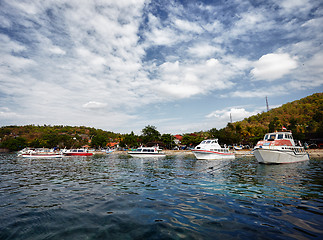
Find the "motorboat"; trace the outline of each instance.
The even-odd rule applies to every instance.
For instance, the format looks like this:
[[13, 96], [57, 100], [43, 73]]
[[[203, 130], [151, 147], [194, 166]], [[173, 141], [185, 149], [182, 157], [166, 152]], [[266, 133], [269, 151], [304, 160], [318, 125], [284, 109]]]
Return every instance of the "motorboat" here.
[[164, 157], [166, 156], [158, 146], [152, 147], [142, 147], [142, 146], [134, 150], [130, 151], [128, 151], [128, 154], [133, 157]]
[[198, 145], [195, 148], [191, 150], [197, 159], [202, 160], [213, 160], [230, 159], [234, 159], [235, 157], [234, 153], [230, 151], [227, 147], [221, 147], [219, 143], [218, 144], [218, 139], [206, 139], [208, 140], [204, 140]]
[[63, 157], [63, 156], [62, 152], [54, 150], [55, 149], [41, 148], [26, 148], [18, 152], [18, 157], [31, 158], [59, 158]]
[[234, 146], [234, 149], [238, 151], [243, 149], [243, 146], [242, 145], [238, 146], [236, 146], [238, 145]]
[[290, 163], [299, 162], [309, 160], [309, 155], [301, 145], [300, 142], [298, 146], [296, 145], [291, 132], [280, 131], [282, 132], [278, 132], [268, 133], [264, 136], [264, 139], [258, 142], [253, 151], [256, 158], [259, 163], [269, 164], [273, 164]]
[[66, 156], [92, 156], [93, 154], [93, 152], [90, 152], [88, 149], [84, 148], [80, 148], [78, 149], [70, 149], [66, 150], [66, 149], [63, 150], [63, 154]]

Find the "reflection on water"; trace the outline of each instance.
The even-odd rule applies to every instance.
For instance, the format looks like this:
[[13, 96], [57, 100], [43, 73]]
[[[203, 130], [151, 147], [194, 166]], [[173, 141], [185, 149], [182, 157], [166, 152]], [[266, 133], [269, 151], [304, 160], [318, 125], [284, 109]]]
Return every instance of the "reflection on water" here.
[[224, 160], [220, 161], [196, 160], [192, 157], [179, 155], [159, 159], [149, 158], [132, 158], [116, 155], [85, 157], [74, 157], [58, 159], [21, 159], [12, 154], [0, 154], [0, 239], [216, 239], [318, 239], [323, 236], [322, 217], [322, 160], [313, 160], [303, 163], [283, 165], [259, 165], [253, 157], [248, 157], [237, 160]]

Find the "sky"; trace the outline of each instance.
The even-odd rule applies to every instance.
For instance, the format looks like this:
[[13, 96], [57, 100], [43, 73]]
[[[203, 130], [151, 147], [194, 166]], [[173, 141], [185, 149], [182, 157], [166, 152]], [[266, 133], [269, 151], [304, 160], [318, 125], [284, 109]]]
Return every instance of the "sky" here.
[[157, 1], [131, 0], [0, 0], [0, 126], [17, 125], [61, 125], [93, 127], [118, 133], [139, 133], [148, 125], [155, 126], [159, 132], [177, 134], [224, 128], [230, 120], [230, 113], [234, 122], [266, 110], [266, 96], [271, 109], [318, 92], [323, 92], [323, 2], [319, 0], [185, 0], [161, 0]]

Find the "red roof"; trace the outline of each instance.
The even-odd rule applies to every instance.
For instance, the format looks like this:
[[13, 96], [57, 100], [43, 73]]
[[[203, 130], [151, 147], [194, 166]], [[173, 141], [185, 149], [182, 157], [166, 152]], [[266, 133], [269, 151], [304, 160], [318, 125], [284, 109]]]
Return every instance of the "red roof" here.
[[180, 141], [182, 140], [183, 136], [179, 135], [174, 135], [174, 137]]
[[111, 147], [113, 147], [119, 144], [119, 142], [108, 142], [106, 145], [106, 146]]

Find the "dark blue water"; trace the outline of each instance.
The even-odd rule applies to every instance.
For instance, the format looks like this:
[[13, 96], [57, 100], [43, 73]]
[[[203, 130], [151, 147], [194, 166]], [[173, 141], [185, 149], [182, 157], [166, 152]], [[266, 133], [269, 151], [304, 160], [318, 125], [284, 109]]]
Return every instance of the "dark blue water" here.
[[155, 239], [314, 239], [323, 239], [323, 160], [312, 158], [309, 162], [284, 165], [259, 165], [252, 156], [232, 161], [212, 161], [196, 160], [191, 155], [172, 156], [165, 159], [139, 159], [118, 155], [112, 155], [97, 157], [72, 157], [60, 159], [22, 159], [13, 154], [0, 154], [0, 239]]

